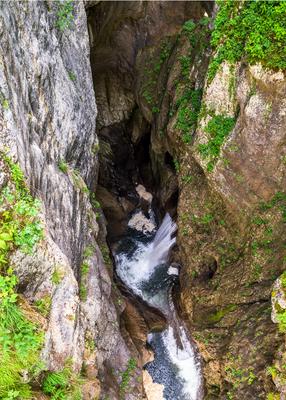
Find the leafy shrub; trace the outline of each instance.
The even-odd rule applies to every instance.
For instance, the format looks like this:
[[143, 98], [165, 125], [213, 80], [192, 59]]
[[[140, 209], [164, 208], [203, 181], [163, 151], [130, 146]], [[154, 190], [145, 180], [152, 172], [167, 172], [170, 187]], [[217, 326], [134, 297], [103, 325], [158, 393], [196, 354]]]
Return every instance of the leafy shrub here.
[[6, 163], [10, 170], [11, 185], [6, 186], [2, 191], [0, 195], [0, 267], [6, 265], [8, 261], [7, 257], [10, 251], [17, 247], [22, 251], [26, 253], [32, 253], [35, 245], [43, 236], [42, 226], [37, 216], [40, 208], [40, 203], [37, 199], [33, 199], [26, 186], [23, 174], [18, 165], [12, 162], [9, 157], [1, 153], [2, 157]]
[[[18, 303], [18, 297], [15, 291], [17, 279], [9, 265], [9, 255], [11, 251], [17, 248], [26, 253], [32, 253], [35, 245], [42, 237], [42, 228], [38, 216], [40, 204], [38, 200], [32, 198], [25, 183], [24, 176], [19, 166], [13, 162], [6, 154], [0, 153], [2, 159], [6, 165], [6, 171], [10, 176], [10, 183], [0, 192], [0, 266], [1, 270], [0, 281], [0, 398], [8, 400], [15, 399], [32, 399], [31, 388], [29, 383], [40, 369], [40, 351], [43, 341], [43, 336], [41, 330], [36, 324], [29, 321]], [[25, 372], [25, 379], [22, 378]]]
[[28, 379], [23, 380], [22, 375], [24, 370], [30, 380], [39, 365], [39, 356], [43, 341], [43, 336], [36, 325], [27, 320], [17, 303], [17, 295], [14, 291], [17, 280], [10, 269], [7, 276], [0, 276], [0, 296], [1, 300], [0, 305], [0, 398], [13, 398], [12, 394], [19, 393], [17, 398], [26, 399], [31, 399], [31, 390]]
[[286, 69], [286, 21], [285, 17], [286, 9], [286, 1], [274, 1], [268, 2], [247, 0], [243, 2], [237, 2], [230, 0], [218, 0], [219, 9], [215, 21], [211, 41], [213, 48], [216, 52], [216, 54], [209, 66], [208, 76], [209, 82], [213, 79], [221, 63], [225, 60], [233, 64], [243, 58], [251, 64], [261, 62], [265, 67], [273, 69]]

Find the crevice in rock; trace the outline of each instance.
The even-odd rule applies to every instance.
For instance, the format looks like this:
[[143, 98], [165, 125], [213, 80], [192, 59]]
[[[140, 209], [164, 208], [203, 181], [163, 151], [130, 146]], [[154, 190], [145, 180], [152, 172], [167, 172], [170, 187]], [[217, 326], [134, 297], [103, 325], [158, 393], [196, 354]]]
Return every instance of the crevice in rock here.
[[[176, 158], [176, 144], [164, 136], [168, 120], [170, 101], [172, 95], [168, 90], [168, 77], [170, 66], [174, 61], [174, 53], [178, 37], [185, 21], [191, 19], [198, 21], [213, 6], [203, 2], [99, 2], [87, 10], [91, 48], [91, 61], [96, 99], [98, 108], [97, 131], [99, 139], [99, 177], [95, 200], [99, 201], [107, 221], [107, 242], [110, 248], [114, 248], [127, 226], [128, 218], [135, 209], [141, 206], [144, 212], [143, 198], [138, 195], [138, 185], [143, 185], [153, 196], [153, 204], [160, 220], [167, 211], [172, 217], [176, 217], [179, 194], [177, 174], [178, 170], [178, 162]], [[113, 271], [113, 279], [126, 300], [126, 306], [121, 315], [121, 328], [127, 342], [131, 339], [137, 350], [144, 347], [147, 334], [152, 329], [163, 329], [165, 323], [163, 316], [157, 310], [153, 310], [140, 299], [133, 295]], [[174, 298], [178, 299], [180, 287], [176, 285]], [[135, 330], [132, 317], [141, 321]], [[210, 266], [208, 274], [215, 274], [215, 266]], [[158, 124], [158, 111], [165, 127], [161, 130], [162, 121]]]

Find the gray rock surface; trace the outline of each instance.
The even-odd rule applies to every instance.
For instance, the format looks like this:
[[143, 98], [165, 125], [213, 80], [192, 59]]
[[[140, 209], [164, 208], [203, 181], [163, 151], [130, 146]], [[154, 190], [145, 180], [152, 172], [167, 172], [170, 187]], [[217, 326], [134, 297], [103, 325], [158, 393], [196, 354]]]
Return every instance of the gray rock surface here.
[[[95, 131], [96, 107], [89, 58], [89, 42], [84, 5], [81, 1], [75, 2], [71, 23], [62, 31], [57, 27], [59, 2], [48, 1], [10, 2], [1, 2], [0, 12], [0, 150], [5, 149], [20, 165], [26, 175], [29, 188], [42, 202], [42, 214], [45, 236], [33, 255], [24, 255], [17, 251], [10, 259], [19, 278], [19, 289], [31, 302], [47, 295], [52, 299], [43, 357], [50, 369], [61, 369], [68, 357], [72, 357], [75, 370], [80, 371], [84, 359], [85, 337], [87, 333], [96, 344], [96, 352], [97, 366], [101, 379], [105, 380], [110, 372], [105, 369], [106, 362], [115, 371], [123, 371], [131, 355], [120, 333], [118, 315], [113, 303], [111, 281], [96, 242], [99, 227], [89, 199], [89, 190], [95, 190], [98, 168], [96, 150], [98, 141]], [[87, 295], [86, 300], [79, 297], [80, 266], [83, 259], [83, 252], [88, 246], [94, 250], [87, 260], [89, 267], [88, 278], [84, 282]], [[0, 170], [0, 188], [6, 183], [5, 172]], [[53, 283], [53, 274], [56, 269], [60, 277], [58, 284]], [[118, 382], [117, 389], [111, 389], [112, 399], [118, 398]], [[136, 399], [135, 394], [125, 398]]]

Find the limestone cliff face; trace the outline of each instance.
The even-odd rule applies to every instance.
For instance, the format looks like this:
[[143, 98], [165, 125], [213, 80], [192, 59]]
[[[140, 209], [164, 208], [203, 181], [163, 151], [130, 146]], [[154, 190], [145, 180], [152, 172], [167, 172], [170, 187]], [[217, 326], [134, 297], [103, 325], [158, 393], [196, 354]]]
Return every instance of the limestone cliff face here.
[[[168, 2], [159, 6], [155, 3], [130, 2], [127, 6], [113, 3], [108, 9], [107, 3], [98, 4], [89, 15], [92, 34], [92, 55], [94, 71], [98, 70], [98, 77], [95, 81], [101, 118], [98, 125], [100, 141], [111, 144], [114, 164], [109, 164], [104, 153], [101, 160], [104, 170], [116, 174], [125, 167], [114, 168], [118, 159], [114, 150], [118, 138], [123, 134], [133, 158], [130, 169], [134, 174], [122, 192], [115, 186], [109, 185], [108, 173], [99, 177], [100, 186], [108, 189], [109, 195], [103, 189], [101, 193], [104, 204], [112, 204], [107, 199], [113, 199], [113, 206], [107, 211], [129, 209], [136, 206], [136, 196], [128, 196], [139, 179], [153, 189], [161, 209], [175, 213], [178, 199], [179, 247], [173, 257], [183, 264], [181, 276], [181, 298], [182, 316], [186, 319], [202, 354], [206, 387], [206, 398], [217, 399], [265, 398], [266, 394], [275, 391], [272, 379], [266, 371], [282, 348], [283, 338], [271, 320], [271, 294], [273, 282], [285, 269], [284, 223], [285, 151], [285, 73], [265, 69], [259, 64], [249, 66], [244, 60], [233, 65], [223, 63], [210, 84], [206, 78], [211, 52], [209, 44], [213, 20], [206, 20], [205, 13], [211, 16], [211, 4], [176, 4], [176, 16], [168, 17]], [[160, 13], [160, 24], [151, 25]], [[145, 149], [145, 159], [139, 152], [141, 146]], [[275, 383], [281, 388], [282, 379], [276, 379]], [[144, 168], [138, 167], [137, 160], [144, 164]], [[144, 31], [140, 26], [144, 20]], [[119, 17], [114, 21], [115, 12]]]
[[[32, 193], [42, 201], [41, 217], [44, 225], [44, 238], [32, 255], [25, 255], [17, 251], [11, 255], [11, 264], [20, 280], [19, 289], [31, 303], [49, 296], [51, 300], [51, 309], [48, 319], [43, 357], [49, 370], [62, 369], [68, 359], [72, 358], [74, 368], [79, 372], [84, 361], [90, 369], [91, 384], [87, 385], [87, 398], [98, 398], [97, 378], [101, 379], [102, 393], [108, 393], [114, 400], [119, 394], [120, 371], [124, 371], [131, 355], [120, 333], [118, 315], [112, 299], [111, 281], [96, 241], [99, 230], [94, 209], [90, 201], [90, 196], [95, 187], [98, 170], [97, 137], [95, 132], [96, 108], [89, 58], [89, 41], [86, 22], [86, 13], [82, 2], [75, 2], [70, 13], [59, 14], [65, 4], [47, 1], [31, 2], [2, 2], [0, 12], [0, 34], [1, 38], [0, 65], [0, 125], [1, 129], [0, 148], [18, 161], [27, 178], [28, 185]], [[88, 266], [87, 276], [83, 276], [81, 266], [84, 261]], [[1, 182], [5, 184], [5, 170], [1, 169]], [[127, 398], [137, 398], [140, 388]], [[112, 368], [115, 372], [114, 376], [109, 372]]]
[[[71, 2], [33, 1], [27, 2], [2, 2], [0, 9], [0, 151], [18, 161], [25, 174], [30, 192], [41, 200], [41, 218], [45, 234], [32, 255], [15, 250], [10, 256], [10, 263], [19, 278], [18, 290], [30, 305], [48, 297], [51, 303], [42, 355], [48, 370], [60, 370], [70, 358], [77, 373], [84, 363], [86, 369], [85, 398], [111, 398], [144, 399], [138, 368], [129, 376], [128, 391], [122, 388], [122, 375], [133, 358], [143, 363], [146, 335], [152, 328], [164, 325], [164, 321], [135, 301], [125, 303], [111, 282], [112, 276], [105, 239], [106, 229], [103, 215], [96, 200], [100, 200], [106, 218], [109, 242], [113, 245], [124, 227], [127, 214], [140, 204], [145, 208], [136, 188], [140, 182], [153, 192], [156, 204], [161, 212], [169, 211], [178, 221], [178, 245], [172, 257], [182, 264], [179, 305], [202, 356], [207, 399], [264, 399], [267, 393], [274, 399], [285, 398], [284, 361], [285, 357], [284, 336], [273, 322], [285, 330], [285, 277], [278, 278], [285, 269], [285, 149], [286, 88], [284, 72], [264, 69], [260, 64], [250, 66], [242, 60], [233, 64], [223, 62], [211, 83], [206, 78], [209, 61], [213, 55], [209, 45], [213, 19], [211, 2], [86, 2], [87, 12], [82, 2]], [[0, 190], [6, 187], [9, 175], [4, 160], [0, 160]], [[157, 395], [163, 388], [153, 387]], [[150, 385], [150, 376], [143, 378]]]
[[[192, 322], [194, 333], [206, 363], [205, 372], [210, 398], [229, 396], [233, 398], [264, 398], [266, 392], [271, 391], [271, 382], [266, 376], [266, 367], [272, 364], [275, 352], [282, 340], [271, 320], [271, 310], [270, 303], [273, 280], [283, 272], [285, 251], [283, 240], [283, 209], [285, 200], [282, 194], [285, 183], [285, 167], [283, 161], [285, 150], [285, 106], [282, 99], [285, 92], [285, 79], [283, 73], [263, 70], [259, 65], [250, 67], [239, 65], [233, 70], [225, 63], [212, 83], [206, 86], [202, 100], [203, 110], [191, 149], [185, 149], [181, 154], [181, 191], [178, 210], [179, 214], [181, 255], [185, 268], [182, 278], [182, 303], [188, 319]], [[217, 116], [223, 116], [233, 122], [231, 132], [225, 141], [213, 169], [208, 171], [209, 159], [200, 153], [200, 144], [209, 142], [208, 125]], [[235, 83], [233, 91], [229, 89], [233, 78]], [[192, 177], [186, 185], [185, 175]]]

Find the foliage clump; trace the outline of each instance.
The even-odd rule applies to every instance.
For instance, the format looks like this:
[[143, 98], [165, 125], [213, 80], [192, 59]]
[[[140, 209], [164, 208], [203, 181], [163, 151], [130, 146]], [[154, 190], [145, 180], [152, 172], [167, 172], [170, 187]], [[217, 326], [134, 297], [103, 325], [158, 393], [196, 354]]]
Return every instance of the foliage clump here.
[[214, 115], [210, 120], [205, 128], [205, 132], [208, 134], [208, 139], [207, 143], [199, 144], [198, 149], [202, 157], [208, 159], [207, 168], [209, 172], [213, 171], [214, 166], [219, 157], [221, 148], [225, 140], [233, 129], [235, 125], [235, 118], [222, 115]]
[[8, 262], [8, 256], [9, 252], [18, 247], [22, 252], [31, 254], [36, 244], [43, 236], [43, 232], [41, 224], [38, 218], [38, 214], [40, 209], [40, 202], [31, 196], [26, 186], [24, 176], [19, 166], [11, 161], [9, 157], [2, 153], [0, 155], [6, 164], [12, 184], [4, 187], [0, 194], [0, 268], [5, 266]]
[[189, 46], [188, 49], [187, 54], [181, 56], [179, 60], [181, 65], [181, 79], [182, 77], [181, 93], [175, 105], [177, 112], [177, 118], [176, 127], [181, 132], [182, 141], [186, 144], [190, 144], [192, 139], [192, 135], [196, 128], [200, 110], [201, 108], [202, 88], [197, 88], [195, 83], [190, 78], [190, 74], [191, 66], [194, 61], [194, 49], [196, 48], [196, 53], [200, 54], [204, 47], [207, 39], [209, 18], [202, 18], [197, 24], [190, 20], [185, 22], [181, 32], [181, 36], [186, 38]]
[[64, 31], [66, 29], [70, 28], [71, 25], [74, 19], [74, 10], [73, 1], [71, 0], [66, 0], [62, 2], [58, 2], [57, 18], [56, 22], [56, 26], [60, 31]]
[[260, 63], [264, 66], [271, 69], [286, 69], [286, 21], [285, 17], [286, 9], [286, 1], [257, 1], [247, 0], [242, 2], [230, 0], [218, 0], [219, 9], [214, 24], [214, 28], [211, 39], [211, 44], [216, 54], [210, 64], [208, 74], [208, 80], [212, 81], [220, 65], [224, 61], [234, 63], [242, 59], [246, 60], [250, 64]]
[[178, 110], [177, 121], [176, 126], [182, 133], [182, 139], [184, 143], [189, 144], [191, 141], [191, 133], [195, 128], [197, 123], [199, 111], [200, 111], [202, 94], [202, 89], [187, 89], [177, 102]]
[[121, 377], [122, 379], [120, 385], [120, 389], [121, 395], [124, 395], [128, 387], [132, 374], [136, 368], [137, 364], [135, 359], [134, 358], [130, 358], [128, 362], [126, 370], [123, 373], [122, 371]]
[[10, 182], [3, 188], [0, 194], [0, 399], [32, 399], [32, 391], [30, 383], [40, 371], [40, 352], [43, 342], [43, 336], [40, 328], [37, 323], [31, 322], [26, 316], [19, 303], [19, 299], [15, 289], [18, 281], [9, 264], [9, 253], [17, 248], [26, 253], [31, 254], [35, 245], [42, 237], [42, 228], [38, 216], [40, 202], [31, 196], [25, 183], [24, 176], [19, 166], [13, 162], [5, 153], [1, 152], [1, 158], [4, 162], [6, 171], [10, 178]]
[[62, 371], [54, 372], [49, 372], [46, 376], [43, 382], [42, 387], [43, 392], [47, 395], [49, 395], [51, 400], [82, 400], [82, 394], [81, 387], [84, 381], [83, 378], [73, 373], [71, 369], [67, 365]]

